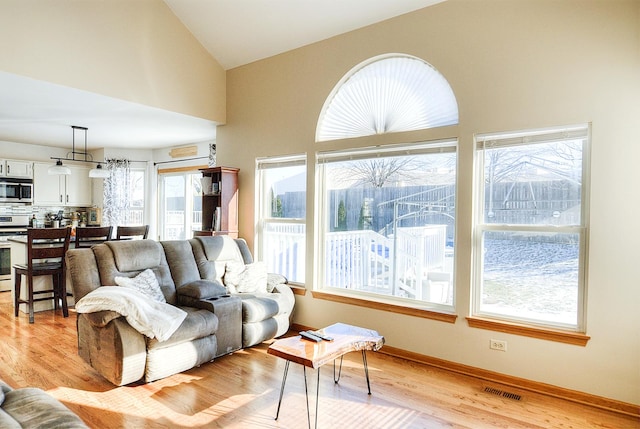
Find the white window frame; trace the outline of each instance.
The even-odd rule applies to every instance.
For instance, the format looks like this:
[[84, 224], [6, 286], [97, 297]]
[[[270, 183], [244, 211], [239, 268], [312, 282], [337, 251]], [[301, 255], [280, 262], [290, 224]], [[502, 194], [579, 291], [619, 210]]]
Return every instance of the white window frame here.
[[[391, 144], [383, 146], [316, 152], [316, 159], [316, 228], [316, 247], [315, 263], [317, 267], [315, 275], [315, 285], [314, 290], [342, 296], [348, 296], [366, 301], [387, 303], [395, 306], [451, 314], [455, 313], [456, 297], [456, 284], [455, 280], [456, 252], [454, 251], [451, 276], [451, 287], [453, 295], [452, 304], [444, 304], [390, 295], [373, 293], [357, 290], [335, 287], [326, 284], [324, 255], [326, 254], [325, 237], [329, 224], [332, 220], [327, 212], [328, 202], [324, 168], [327, 163], [344, 160], [369, 159], [374, 155], [379, 156], [385, 155], [390, 156], [432, 153], [451, 151], [456, 153], [456, 173], [455, 186], [457, 195], [459, 154], [457, 137], [444, 140], [437, 140], [418, 143]], [[457, 226], [457, 215], [453, 227], [455, 232]], [[456, 245], [454, 239], [454, 250]]]
[[[264, 173], [271, 169], [299, 166], [304, 166], [305, 170], [305, 207], [307, 195], [306, 178], [308, 174], [306, 153], [291, 155], [256, 158], [255, 190], [256, 223], [255, 236], [255, 254], [258, 260], [265, 261], [270, 269], [288, 277], [289, 283], [297, 285], [304, 285], [307, 273], [306, 266], [306, 239], [308, 231], [306, 227], [306, 213], [304, 218], [277, 218], [271, 216], [269, 196], [271, 195], [264, 177]], [[270, 224], [277, 224], [283, 226], [289, 226], [293, 229], [303, 229], [298, 247], [304, 254], [298, 260], [297, 272], [302, 272], [297, 279], [284, 270], [274, 269], [267, 249], [268, 241], [265, 236], [265, 229]]]
[[[586, 331], [586, 307], [589, 215], [590, 163], [591, 127], [589, 123], [572, 126], [521, 131], [509, 133], [481, 134], [475, 135], [475, 193], [474, 204], [476, 213], [473, 240], [473, 275], [471, 316], [534, 327], [556, 329], [582, 333]], [[565, 324], [481, 311], [483, 271], [483, 234], [490, 231], [501, 231], [508, 232], [519, 231], [537, 233], [559, 233], [576, 234], [580, 236], [576, 324]], [[485, 172], [482, 151], [485, 144], [497, 145], [506, 147], [545, 141], [568, 140], [574, 137], [585, 138], [582, 150], [582, 172], [580, 225], [545, 225], [496, 224], [485, 223], [485, 185]]]

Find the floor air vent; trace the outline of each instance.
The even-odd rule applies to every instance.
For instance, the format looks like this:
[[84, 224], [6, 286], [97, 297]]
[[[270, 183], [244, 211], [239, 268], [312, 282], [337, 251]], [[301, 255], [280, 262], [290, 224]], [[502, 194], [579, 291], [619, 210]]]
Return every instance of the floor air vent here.
[[499, 389], [489, 387], [485, 387], [484, 391], [495, 395], [504, 397], [508, 399], [518, 400], [517, 401], [521, 400], [521, 396], [517, 394], [510, 392], [503, 391]]

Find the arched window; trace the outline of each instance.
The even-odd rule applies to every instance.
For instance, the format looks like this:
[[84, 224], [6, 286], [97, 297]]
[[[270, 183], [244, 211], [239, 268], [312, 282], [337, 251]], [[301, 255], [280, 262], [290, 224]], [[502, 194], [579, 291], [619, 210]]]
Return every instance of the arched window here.
[[423, 129], [458, 124], [458, 108], [455, 96], [448, 82], [433, 66], [418, 58], [402, 54], [390, 54], [370, 59], [353, 68], [335, 87], [325, 102], [318, 123], [316, 134], [316, 142], [379, 134]]

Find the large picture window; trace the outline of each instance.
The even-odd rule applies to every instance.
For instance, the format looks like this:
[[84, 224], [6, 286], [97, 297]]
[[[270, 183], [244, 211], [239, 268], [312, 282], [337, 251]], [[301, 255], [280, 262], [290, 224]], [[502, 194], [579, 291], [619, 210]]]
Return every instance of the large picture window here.
[[285, 275], [290, 282], [301, 284], [305, 283], [306, 213], [306, 155], [263, 158], [257, 160], [257, 183], [256, 202], [258, 223], [256, 232], [257, 250], [258, 259], [263, 261], [267, 264], [269, 272]]
[[323, 289], [406, 302], [412, 302], [421, 306], [451, 308], [454, 301], [453, 277], [456, 175], [456, 140], [346, 151], [323, 152], [318, 154], [319, 179], [321, 184], [320, 201], [320, 276]]
[[476, 139], [479, 183], [477, 205], [478, 219], [475, 232], [475, 255], [476, 279], [474, 283], [473, 315], [579, 331], [584, 331], [585, 270], [587, 230], [588, 126], [479, 136]]

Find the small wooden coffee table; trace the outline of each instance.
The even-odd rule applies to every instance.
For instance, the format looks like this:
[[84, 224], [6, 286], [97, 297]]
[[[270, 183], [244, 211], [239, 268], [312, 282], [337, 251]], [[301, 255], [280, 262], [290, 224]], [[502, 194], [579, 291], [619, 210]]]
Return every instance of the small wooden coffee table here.
[[[332, 337], [333, 341], [324, 341], [318, 342], [310, 341], [299, 336], [290, 337], [277, 340], [269, 346], [267, 353], [282, 358], [286, 360], [278, 405], [275, 417], [276, 421], [278, 418], [290, 362], [294, 362], [303, 366], [308, 423], [309, 428], [311, 428], [306, 374], [306, 367], [317, 369], [317, 383], [315, 417], [315, 427], [317, 427], [320, 367], [333, 360], [334, 366], [334, 382], [338, 384], [341, 373], [343, 355], [353, 351], [362, 351], [363, 363], [368, 390], [368, 394], [371, 394], [366, 355], [366, 350], [378, 351], [384, 344], [384, 337], [372, 330], [341, 323], [337, 323], [316, 332], [328, 337]], [[340, 358], [340, 366], [337, 377], [335, 363], [336, 358]]]

